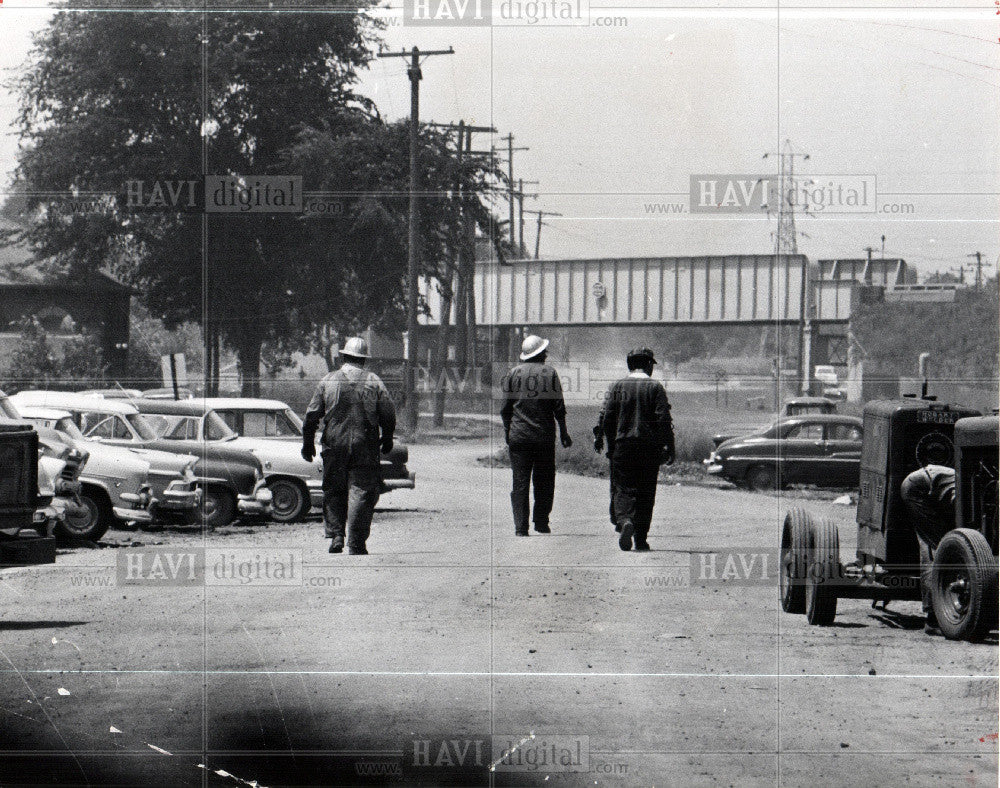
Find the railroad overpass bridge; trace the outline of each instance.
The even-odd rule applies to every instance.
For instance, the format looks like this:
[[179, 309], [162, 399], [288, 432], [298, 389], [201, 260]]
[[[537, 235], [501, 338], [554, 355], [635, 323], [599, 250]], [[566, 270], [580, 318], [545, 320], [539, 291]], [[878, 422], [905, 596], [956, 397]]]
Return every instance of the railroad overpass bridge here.
[[[846, 372], [849, 363], [848, 324], [865, 285], [903, 291], [916, 277], [901, 259], [834, 259], [811, 262], [803, 255], [736, 255], [712, 256], [642, 257], [578, 259], [514, 260], [502, 265], [492, 259], [477, 262], [472, 295], [474, 320], [481, 330], [491, 326], [496, 331], [492, 341], [514, 346], [518, 335], [526, 328], [564, 327], [681, 326], [798, 326], [804, 313], [809, 317], [810, 341], [806, 343], [807, 364], [834, 364]], [[440, 323], [442, 302], [438, 288], [425, 280], [421, 291], [429, 312], [420, 320], [429, 328]], [[449, 320], [455, 322], [455, 305]]]

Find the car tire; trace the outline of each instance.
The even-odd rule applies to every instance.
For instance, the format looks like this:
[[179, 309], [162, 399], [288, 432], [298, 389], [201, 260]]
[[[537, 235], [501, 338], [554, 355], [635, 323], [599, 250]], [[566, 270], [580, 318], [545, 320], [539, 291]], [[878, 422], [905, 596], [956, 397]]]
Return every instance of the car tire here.
[[226, 489], [210, 487], [203, 489], [201, 512], [201, 521], [204, 526], [211, 529], [228, 525], [236, 519], [236, 504], [233, 494]]
[[935, 552], [931, 584], [933, 608], [942, 634], [948, 639], [974, 641], [982, 640], [998, 623], [998, 563], [987, 540], [979, 531], [961, 527], [948, 533], [942, 539]]
[[277, 479], [267, 484], [272, 494], [272, 511], [268, 519], [275, 522], [284, 523], [290, 523], [302, 519], [309, 509], [309, 494], [301, 485], [290, 479]]
[[776, 474], [772, 468], [766, 465], [757, 465], [750, 468], [746, 476], [746, 481], [747, 485], [750, 490], [759, 492], [776, 490], [777, 484]]
[[110, 526], [114, 516], [110, 503], [103, 495], [85, 488], [80, 494], [79, 501], [88, 514], [84, 517], [73, 517], [67, 516], [55, 526], [54, 535], [63, 540], [71, 540], [80, 539], [96, 542], [106, 533]]
[[783, 525], [780, 545], [779, 596], [782, 609], [785, 613], [801, 614], [806, 612], [805, 588], [808, 566], [808, 545], [809, 531], [813, 524], [812, 515], [800, 508], [794, 508], [787, 514]]
[[839, 536], [836, 524], [829, 520], [825, 519], [817, 523], [813, 522], [808, 531], [808, 566], [805, 589], [805, 612], [808, 623], [812, 625], [825, 626], [832, 624], [836, 616], [837, 602], [837, 585], [841, 576], [841, 568], [839, 560]]

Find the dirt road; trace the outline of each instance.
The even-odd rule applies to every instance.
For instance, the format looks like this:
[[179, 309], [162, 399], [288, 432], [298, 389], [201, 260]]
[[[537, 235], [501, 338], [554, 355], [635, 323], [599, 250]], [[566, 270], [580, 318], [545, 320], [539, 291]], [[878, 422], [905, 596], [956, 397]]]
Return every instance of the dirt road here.
[[[863, 601], [842, 600], [835, 626], [820, 629], [779, 611], [775, 582], [777, 527], [790, 502], [779, 497], [697, 487], [660, 487], [650, 553], [620, 553], [607, 517], [607, 481], [560, 475], [551, 535], [515, 540], [509, 514], [509, 471], [477, 466], [487, 443], [412, 447], [418, 487], [383, 498], [366, 557], [327, 555], [320, 525], [233, 527], [208, 536], [111, 532], [109, 540], [139, 546], [63, 552], [56, 565], [3, 572], [0, 584], [0, 784], [241, 785], [679, 785], [995, 785], [997, 772], [997, 646], [950, 643], [923, 635], [917, 603], [895, 603], [884, 614]], [[813, 501], [809, 507], [840, 522], [844, 561], [854, 554], [853, 508]], [[191, 581], [185, 555], [205, 562]]]

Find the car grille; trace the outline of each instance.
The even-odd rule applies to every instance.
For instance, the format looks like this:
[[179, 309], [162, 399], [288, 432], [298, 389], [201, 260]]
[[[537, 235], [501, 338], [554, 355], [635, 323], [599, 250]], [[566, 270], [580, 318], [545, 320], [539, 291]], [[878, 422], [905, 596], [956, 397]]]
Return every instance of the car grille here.
[[82, 467], [80, 460], [72, 457], [65, 460], [66, 464], [60, 475], [61, 478], [67, 481], [76, 481], [81, 473]]

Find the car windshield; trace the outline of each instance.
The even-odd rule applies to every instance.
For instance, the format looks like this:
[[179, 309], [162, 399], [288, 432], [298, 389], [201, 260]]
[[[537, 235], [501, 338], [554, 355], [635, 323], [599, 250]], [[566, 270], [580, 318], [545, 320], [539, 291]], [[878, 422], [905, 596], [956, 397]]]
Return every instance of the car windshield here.
[[143, 414], [133, 413], [126, 416], [127, 421], [142, 440], [155, 440], [157, 436], [155, 431], [150, 425]]
[[261, 438], [284, 437], [301, 437], [301, 423], [290, 409], [276, 411], [272, 410], [262, 411], [251, 410], [243, 411], [243, 428], [241, 434], [245, 437]]

